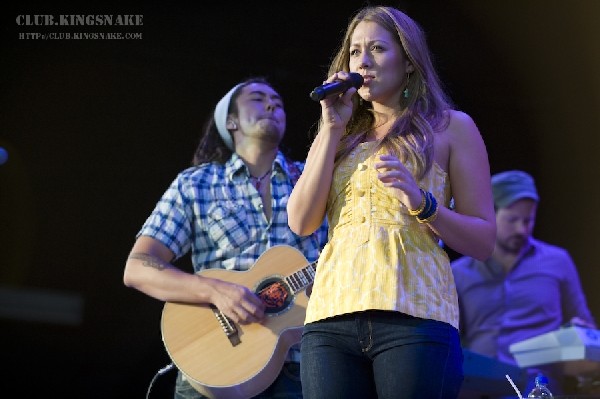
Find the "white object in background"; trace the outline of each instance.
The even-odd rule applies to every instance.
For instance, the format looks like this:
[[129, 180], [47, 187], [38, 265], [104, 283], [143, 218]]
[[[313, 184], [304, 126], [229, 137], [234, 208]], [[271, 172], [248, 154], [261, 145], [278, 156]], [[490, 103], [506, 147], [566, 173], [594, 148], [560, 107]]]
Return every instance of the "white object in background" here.
[[508, 348], [521, 368], [559, 362], [563, 363], [563, 372], [568, 375], [581, 375], [595, 372], [600, 370], [600, 330], [572, 326], [563, 328], [518, 342]]

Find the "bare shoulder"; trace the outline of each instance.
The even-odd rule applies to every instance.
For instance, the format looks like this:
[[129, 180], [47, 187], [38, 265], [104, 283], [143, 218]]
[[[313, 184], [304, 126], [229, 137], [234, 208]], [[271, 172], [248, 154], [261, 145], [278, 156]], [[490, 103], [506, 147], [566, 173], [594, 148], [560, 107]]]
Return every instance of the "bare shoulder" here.
[[461, 147], [472, 145], [478, 145], [483, 141], [479, 130], [475, 122], [471, 116], [464, 112], [456, 110], [451, 110], [449, 113], [449, 123], [447, 129], [449, 143], [450, 147], [460, 146]]
[[[455, 110], [449, 111], [449, 121], [447, 129], [446, 128], [449, 153], [449, 169], [452, 175], [461, 180], [467, 177], [467, 180], [483, 182], [489, 179], [489, 162], [487, 156], [487, 151], [481, 134], [476, 124], [471, 116], [464, 112]], [[456, 185], [457, 190], [466, 184], [462, 183]]]
[[481, 136], [475, 123], [471, 116], [464, 112], [456, 110], [449, 110], [447, 113], [448, 118], [446, 127], [436, 135], [436, 162], [446, 170], [449, 168], [448, 162], [452, 153], [467, 151], [473, 144], [478, 145], [481, 140]]
[[468, 114], [462, 111], [456, 110], [448, 110], [449, 119], [448, 130], [452, 133], [479, 133], [476, 125], [472, 117]]

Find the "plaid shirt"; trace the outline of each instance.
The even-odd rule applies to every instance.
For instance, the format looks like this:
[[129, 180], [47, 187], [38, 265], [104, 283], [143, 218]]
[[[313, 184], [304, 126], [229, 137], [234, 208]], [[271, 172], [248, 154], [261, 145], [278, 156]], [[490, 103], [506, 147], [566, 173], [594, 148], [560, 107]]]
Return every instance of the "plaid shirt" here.
[[249, 170], [235, 152], [225, 165], [210, 163], [189, 168], [181, 172], [166, 191], [137, 235], [151, 236], [170, 248], [177, 260], [191, 250], [191, 258], [195, 272], [208, 268], [223, 268], [231, 270], [248, 270], [264, 251], [273, 246], [284, 244], [292, 246], [300, 250], [309, 262], [315, 262], [327, 238], [327, 221], [312, 235], [302, 237], [295, 234], [289, 229], [286, 208], [289, 196], [304, 167], [304, 163], [288, 161], [280, 151], [274, 160], [271, 177], [272, 205], [272, 218], [268, 221], [264, 213], [261, 197], [249, 179]]

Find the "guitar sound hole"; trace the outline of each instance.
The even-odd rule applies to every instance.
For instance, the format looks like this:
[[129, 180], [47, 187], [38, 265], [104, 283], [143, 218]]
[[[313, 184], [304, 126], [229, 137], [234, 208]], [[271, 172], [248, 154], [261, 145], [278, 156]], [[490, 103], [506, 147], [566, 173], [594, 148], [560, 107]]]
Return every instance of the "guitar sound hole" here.
[[293, 300], [293, 295], [287, 284], [279, 278], [270, 278], [261, 282], [257, 288], [256, 294], [261, 298], [266, 305], [266, 309], [265, 313], [268, 315], [277, 315], [289, 308]]

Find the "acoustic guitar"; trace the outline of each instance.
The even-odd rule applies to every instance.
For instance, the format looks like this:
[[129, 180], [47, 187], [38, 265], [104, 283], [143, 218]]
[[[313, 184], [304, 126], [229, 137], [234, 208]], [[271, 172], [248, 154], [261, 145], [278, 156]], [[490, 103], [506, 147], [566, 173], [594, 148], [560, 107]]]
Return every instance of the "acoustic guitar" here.
[[279, 245], [270, 248], [261, 255], [248, 271], [234, 271], [222, 269], [208, 269], [201, 271], [200, 275], [246, 286], [260, 297], [266, 305], [265, 317], [262, 322], [243, 325], [235, 324], [214, 306], [167, 302], [163, 309], [161, 323], [162, 338], [167, 351], [173, 362], [197, 391], [213, 399], [246, 399], [261, 393], [275, 380], [282, 368], [289, 348], [300, 341], [308, 299], [306, 289], [314, 280], [316, 263], [310, 264], [299, 250], [287, 245]]

